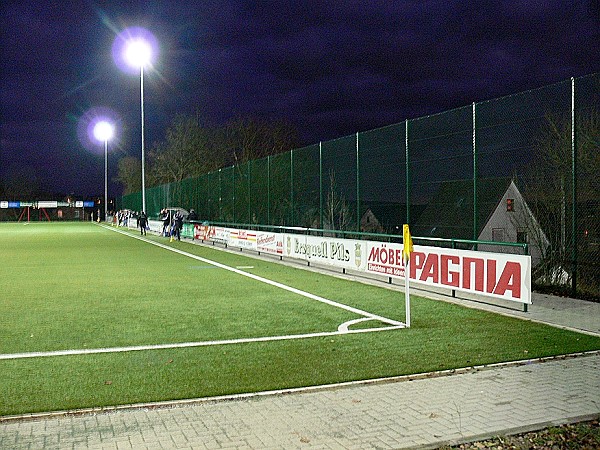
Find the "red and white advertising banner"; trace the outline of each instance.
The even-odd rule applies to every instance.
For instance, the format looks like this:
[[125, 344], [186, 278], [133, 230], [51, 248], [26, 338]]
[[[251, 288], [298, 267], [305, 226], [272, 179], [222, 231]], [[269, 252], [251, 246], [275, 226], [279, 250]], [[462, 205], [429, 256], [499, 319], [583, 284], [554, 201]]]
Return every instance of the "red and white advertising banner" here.
[[209, 241], [210, 239], [211, 231], [214, 235], [214, 231], [215, 227], [206, 225], [195, 224], [194, 227], [194, 239], [205, 241]]
[[[531, 304], [531, 257], [527, 255], [481, 252], [415, 245], [409, 264], [409, 272], [411, 283], [419, 283], [438, 288], [443, 288], [527, 304]], [[208, 226], [195, 225], [195, 239], [218, 242], [227, 245], [326, 265], [396, 278], [404, 278], [405, 274], [402, 262], [402, 244], [325, 237], [283, 233], [273, 233]]]
[[[409, 264], [409, 275], [411, 280], [431, 286], [445, 288], [517, 302], [531, 304], [531, 256], [521, 255], [468, 251], [415, 245]], [[404, 269], [402, 265], [402, 244], [369, 242], [367, 272], [388, 275], [388, 276], [404, 278]]]
[[237, 229], [228, 229], [229, 233], [229, 238], [228, 245], [238, 248], [244, 249], [248, 249], [252, 250], [257, 251], [257, 247], [256, 242], [257, 240], [256, 231], [245, 230]]
[[341, 268], [364, 271], [366, 266], [367, 245], [369, 241], [360, 241], [345, 239], [314, 236], [306, 235], [284, 234], [284, 238], [285, 256], [304, 260], [315, 263], [329, 265]]
[[194, 238], [199, 240], [215, 242], [227, 245], [229, 245], [229, 235], [230, 229], [220, 227], [196, 224], [194, 227]]
[[274, 233], [258, 231], [256, 234], [256, 251], [276, 255], [283, 255], [283, 234], [279, 233]]

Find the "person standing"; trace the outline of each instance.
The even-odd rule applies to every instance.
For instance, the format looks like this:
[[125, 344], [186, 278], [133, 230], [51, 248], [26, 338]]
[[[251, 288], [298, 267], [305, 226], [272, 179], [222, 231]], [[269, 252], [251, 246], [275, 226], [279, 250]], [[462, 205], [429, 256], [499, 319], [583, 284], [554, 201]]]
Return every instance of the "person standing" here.
[[148, 219], [146, 214], [143, 210], [139, 215], [138, 219], [138, 223], [140, 228], [141, 234], [142, 235], [146, 236], [146, 231], [148, 223]]
[[174, 232], [176, 237], [179, 242], [180, 240], [180, 236], [181, 230], [183, 226], [183, 215], [181, 211], [177, 211], [175, 214], [174, 219]]
[[170, 224], [170, 215], [169, 211], [166, 210], [168, 209], [164, 209], [162, 210], [161, 211], [160, 220], [162, 220], [163, 224], [163, 226], [161, 234], [162, 236], [167, 237], [168, 235]]

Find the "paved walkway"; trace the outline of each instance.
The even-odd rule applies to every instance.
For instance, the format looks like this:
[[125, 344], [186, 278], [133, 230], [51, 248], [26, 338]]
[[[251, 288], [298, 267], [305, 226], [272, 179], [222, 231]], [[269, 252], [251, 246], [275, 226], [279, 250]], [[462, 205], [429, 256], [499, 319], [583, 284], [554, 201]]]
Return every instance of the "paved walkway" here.
[[[248, 449], [361, 449], [436, 448], [446, 444], [476, 440], [500, 434], [516, 433], [543, 428], [551, 424], [560, 424], [600, 417], [600, 351], [576, 357], [553, 359], [543, 362], [518, 363], [430, 378], [413, 379], [406, 377], [379, 383], [357, 384], [333, 388], [207, 401], [167, 408], [147, 408], [0, 422], [0, 449], [56, 449], [83, 448], [114, 449], [161, 449], [184, 448], [211, 449], [231, 448]], [[483, 305], [476, 306], [600, 335], [600, 304], [537, 295], [528, 313]]]

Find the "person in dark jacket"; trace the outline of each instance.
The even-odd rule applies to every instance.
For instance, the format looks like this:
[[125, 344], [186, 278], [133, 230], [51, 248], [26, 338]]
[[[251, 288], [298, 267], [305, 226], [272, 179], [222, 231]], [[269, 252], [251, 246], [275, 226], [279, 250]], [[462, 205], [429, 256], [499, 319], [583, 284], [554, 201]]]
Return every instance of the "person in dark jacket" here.
[[141, 235], [146, 235], [146, 231], [148, 223], [148, 219], [146, 214], [143, 210], [139, 215], [138, 220], [138, 224], [140, 228], [141, 232]]
[[183, 215], [181, 211], [177, 211], [175, 214], [174, 219], [174, 227], [173, 225], [174, 234], [178, 241], [180, 241], [180, 233], [183, 226]]
[[163, 223], [163, 226], [161, 234], [162, 236], [166, 237], [169, 235], [169, 231], [170, 225], [171, 220], [169, 211], [165, 209], [163, 209], [162, 211], [161, 209], [160, 219]]

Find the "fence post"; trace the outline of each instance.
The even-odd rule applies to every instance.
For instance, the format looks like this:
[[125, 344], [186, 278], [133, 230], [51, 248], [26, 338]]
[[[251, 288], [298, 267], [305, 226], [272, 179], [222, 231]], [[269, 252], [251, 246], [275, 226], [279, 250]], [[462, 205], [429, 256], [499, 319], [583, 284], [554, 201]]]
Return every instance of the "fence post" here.
[[319, 228], [323, 229], [324, 227], [323, 219], [324, 219], [323, 212], [324, 214], [323, 205], [323, 176], [322, 171], [323, 167], [322, 162], [322, 140], [319, 143], [319, 196], [320, 202], [319, 200], [320, 208], [320, 224]]
[[236, 193], [235, 186], [235, 172], [237, 167], [236, 166], [232, 166], [232, 188], [233, 194], [232, 192], [233, 208], [233, 223], [236, 223], [236, 198], [235, 191]]
[[251, 192], [251, 160], [249, 160], [247, 164], [247, 195], [248, 211], [247, 222], [245, 223], [252, 223], [251, 202], [251, 197], [252, 199]]
[[575, 101], [575, 79], [573, 76], [571, 79], [571, 139], [572, 173], [572, 242], [572, 295], [576, 297], [577, 289], [577, 263], [578, 255], [577, 246], [578, 242], [577, 235], [577, 159], [576, 126]]
[[270, 184], [271, 172], [270, 168], [271, 164], [271, 155], [268, 155], [267, 158], [267, 212], [267, 222], [270, 226], [271, 225], [270, 214], [271, 203], [270, 190]]
[[405, 156], [406, 164], [405, 168], [406, 182], [406, 223], [410, 225], [410, 180], [409, 157], [409, 122], [407, 118], [405, 121]]
[[219, 221], [223, 222], [222, 205], [222, 183], [221, 174], [222, 168], [218, 169], [219, 189]]
[[360, 212], [360, 181], [359, 158], [359, 134], [357, 131], [356, 136], [356, 197], [357, 219], [357, 225], [356, 230], [360, 232], [361, 217]]
[[294, 190], [293, 186], [294, 182], [293, 177], [294, 173], [293, 168], [293, 155], [294, 151], [293, 148], [290, 152], [290, 213], [291, 221], [290, 225], [294, 227]]
[[[478, 213], [477, 190], [477, 156], [476, 133], [476, 104], [477, 103], [473, 102], [472, 107], [472, 127], [473, 161], [473, 240], [478, 240]], [[475, 245], [475, 249], [477, 249], [477, 245]]]

